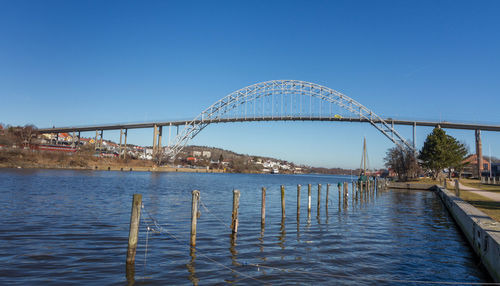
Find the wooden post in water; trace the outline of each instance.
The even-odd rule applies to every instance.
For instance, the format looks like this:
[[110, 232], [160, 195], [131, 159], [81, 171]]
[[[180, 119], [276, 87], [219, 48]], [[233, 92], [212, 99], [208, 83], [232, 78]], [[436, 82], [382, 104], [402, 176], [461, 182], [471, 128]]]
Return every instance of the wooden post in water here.
[[301, 186], [299, 183], [297, 186], [297, 221], [301, 220], [300, 219], [300, 196]]
[[308, 216], [310, 216], [311, 212], [311, 184], [308, 184]]
[[461, 197], [460, 196], [459, 180], [458, 179], [455, 179], [455, 194], [457, 197]]
[[338, 183], [338, 203], [340, 207], [341, 199], [341, 183]]
[[357, 199], [356, 186], [354, 181], [352, 181], [352, 188], [353, 200], [356, 199]]
[[262, 187], [262, 195], [261, 212], [261, 227], [264, 227], [265, 223], [266, 204], [266, 188], [264, 187]]
[[329, 199], [329, 194], [330, 184], [327, 184], [326, 195], [326, 203], [325, 207], [327, 208], [328, 207]]
[[348, 198], [348, 184], [349, 183], [345, 182], [343, 184], [344, 199], [344, 203], [346, 203]]
[[285, 216], [285, 189], [284, 185], [281, 185], [281, 206], [282, 220], [284, 220]]
[[320, 209], [321, 195], [321, 184], [318, 184], [318, 188], [317, 201], [317, 215], [319, 218], [320, 213]]
[[198, 210], [199, 201], [200, 197], [200, 192], [197, 190], [193, 190], [192, 193], [192, 201], [191, 222], [191, 226], [190, 243], [191, 247], [195, 247], [196, 245], [197, 222]]
[[142, 202], [142, 194], [133, 194], [133, 198], [130, 223], [129, 232], [129, 239], [128, 244], [127, 255], [126, 260], [127, 264], [135, 264], [135, 258], [138, 240], [139, 225], [140, 219], [141, 210]]
[[234, 235], [237, 233], [238, 225], [238, 215], [239, 209], [240, 191], [238, 190], [233, 190], [233, 200], [232, 219], [231, 226], [230, 226], [232, 230], [232, 234]]

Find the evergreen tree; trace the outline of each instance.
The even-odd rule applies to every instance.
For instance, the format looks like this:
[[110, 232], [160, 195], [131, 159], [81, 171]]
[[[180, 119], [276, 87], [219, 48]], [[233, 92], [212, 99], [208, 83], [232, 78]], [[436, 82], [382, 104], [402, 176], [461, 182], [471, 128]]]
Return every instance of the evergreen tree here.
[[467, 148], [465, 145], [457, 141], [454, 137], [447, 135], [445, 131], [439, 128], [435, 128], [432, 133], [428, 135], [419, 156], [422, 166], [432, 171], [435, 179], [445, 168], [455, 168], [460, 169], [464, 166], [462, 163], [468, 153]]

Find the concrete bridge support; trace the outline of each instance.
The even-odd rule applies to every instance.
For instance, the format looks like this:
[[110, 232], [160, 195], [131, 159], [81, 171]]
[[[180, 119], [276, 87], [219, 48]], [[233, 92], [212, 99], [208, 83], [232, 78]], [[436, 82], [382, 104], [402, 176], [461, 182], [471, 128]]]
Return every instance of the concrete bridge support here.
[[98, 147], [98, 130], [96, 130], [95, 139], [94, 145], [95, 149], [96, 151]]
[[[119, 158], [126, 158], [127, 148], [127, 129], [120, 128], [120, 139], [119, 154]], [[123, 138], [124, 136], [124, 145], [122, 144]]]
[[102, 148], [103, 144], [103, 130], [96, 130], [95, 143], [95, 150], [99, 149], [97, 148]]
[[124, 149], [123, 158], [126, 159], [127, 153], [127, 139], [128, 129], [125, 129], [124, 132]]
[[153, 157], [156, 153], [157, 143], [158, 130], [158, 126], [155, 124], [153, 128], [153, 143], [152, 147]]
[[482, 151], [481, 132], [478, 128], [477, 130], [476, 128], [475, 133], [476, 152], [477, 158], [477, 166], [478, 178], [480, 178], [483, 170], [483, 160]]
[[[413, 147], [416, 151], [416, 122], [414, 122], [413, 125]], [[417, 151], [414, 152], [417, 153]]]
[[159, 126], [158, 135], [158, 139], [157, 148], [158, 154], [160, 154], [161, 156], [162, 150], [162, 134], [163, 126]]
[[100, 139], [99, 146], [102, 150], [103, 144], [103, 130], [101, 130], [100, 133]]
[[162, 134], [163, 126], [159, 126], [155, 124], [154, 127], [153, 134], [154, 132], [153, 145], [153, 156], [158, 155], [156, 154], [161, 154], [162, 144]]

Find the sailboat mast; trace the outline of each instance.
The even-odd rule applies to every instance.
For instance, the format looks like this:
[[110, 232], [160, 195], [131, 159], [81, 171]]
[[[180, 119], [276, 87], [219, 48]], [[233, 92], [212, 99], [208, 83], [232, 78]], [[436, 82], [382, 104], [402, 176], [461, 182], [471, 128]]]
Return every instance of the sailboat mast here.
[[363, 152], [363, 169], [365, 176], [366, 174], [366, 166], [367, 156], [366, 151], [367, 153], [366, 148], [366, 137], [364, 137]]

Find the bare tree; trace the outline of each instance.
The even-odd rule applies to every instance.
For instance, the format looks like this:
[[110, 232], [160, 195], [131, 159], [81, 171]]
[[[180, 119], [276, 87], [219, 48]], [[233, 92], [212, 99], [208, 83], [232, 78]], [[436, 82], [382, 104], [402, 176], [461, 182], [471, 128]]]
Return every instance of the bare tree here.
[[411, 149], [407, 147], [404, 149], [397, 147], [393, 147], [387, 151], [386, 157], [384, 158], [386, 167], [393, 170], [398, 176], [398, 179], [401, 180], [406, 181], [411, 178], [416, 178], [420, 172], [420, 168], [415, 154]]

